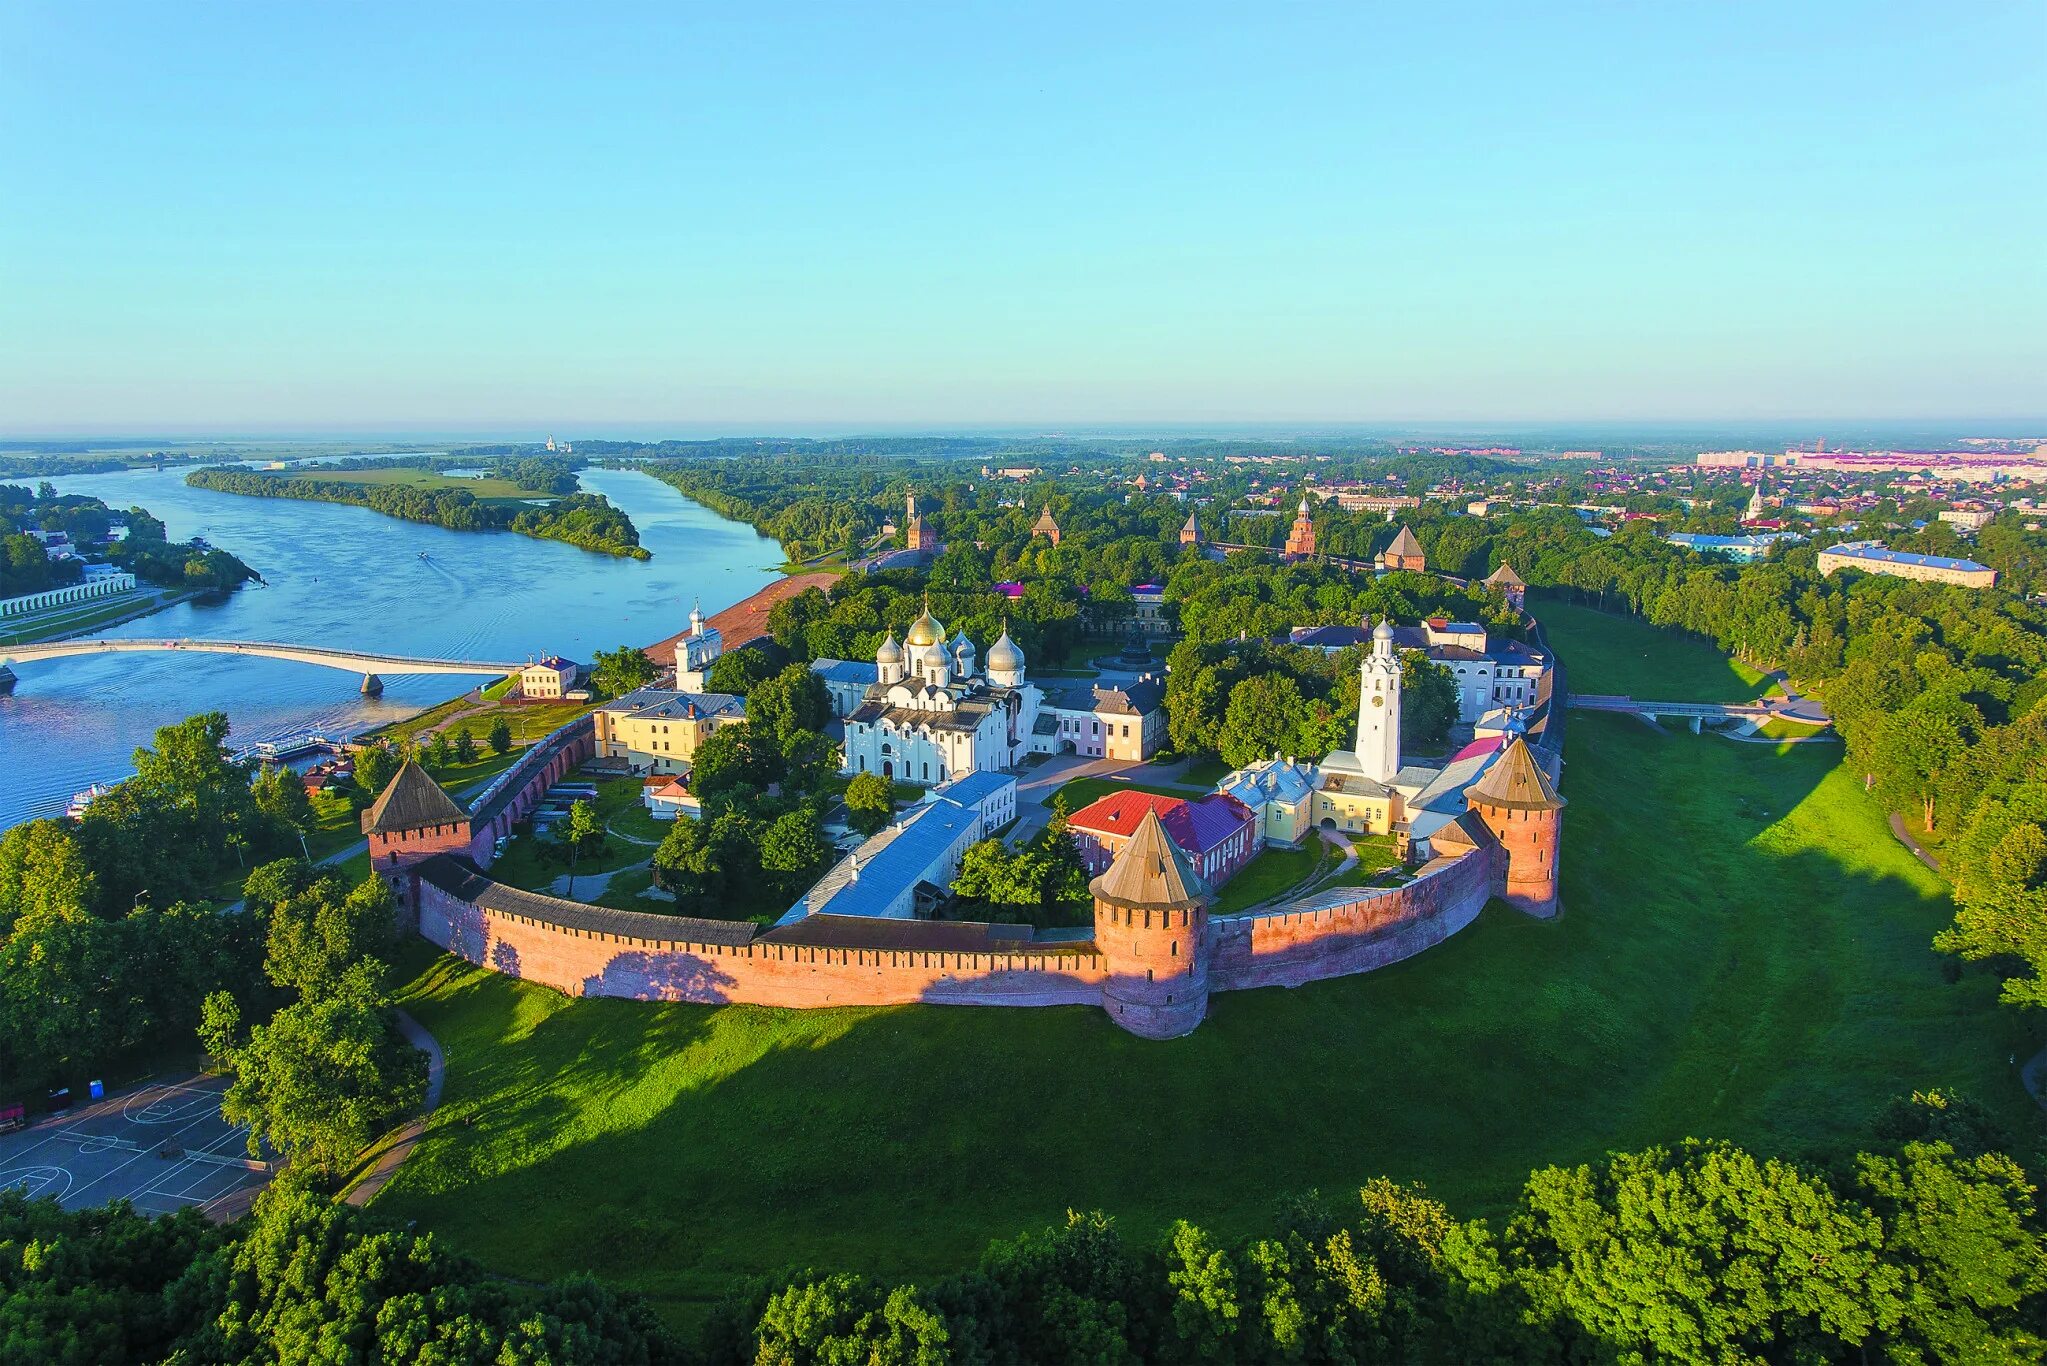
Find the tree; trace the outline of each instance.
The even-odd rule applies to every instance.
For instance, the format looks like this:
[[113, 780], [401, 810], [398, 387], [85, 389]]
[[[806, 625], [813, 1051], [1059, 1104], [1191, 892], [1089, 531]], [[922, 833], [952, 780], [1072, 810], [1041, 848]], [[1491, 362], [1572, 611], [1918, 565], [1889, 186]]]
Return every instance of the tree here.
[[381, 794], [395, 776], [401, 764], [399, 756], [389, 744], [380, 742], [358, 749], [355, 754], [354, 783], [359, 794], [367, 801], [372, 801]]
[[272, 982], [312, 999], [333, 992], [350, 968], [363, 960], [386, 958], [395, 945], [396, 931], [394, 904], [389, 889], [381, 879], [371, 876], [346, 892], [339, 877], [325, 875], [274, 905], [269, 912], [265, 969]]
[[316, 822], [310, 800], [300, 776], [284, 766], [265, 764], [252, 786], [256, 807], [282, 830], [294, 838], [311, 830]]
[[1422, 651], [1406, 651], [1402, 655], [1401, 730], [1403, 741], [1427, 745], [1440, 744], [1459, 716], [1459, 698], [1455, 680], [1449, 669], [1431, 660]]
[[716, 727], [699, 744], [693, 756], [689, 787], [700, 801], [710, 801], [743, 788], [762, 790], [781, 776], [782, 762], [778, 743], [772, 731], [760, 729], [750, 720]]
[[78, 838], [64, 822], [48, 819], [25, 822], [0, 834], [0, 939], [4, 939], [19, 917], [85, 910], [96, 902], [96, 883]]
[[617, 698], [655, 681], [659, 674], [659, 666], [642, 648], [626, 645], [610, 651], [596, 651], [593, 662], [592, 682], [604, 696]]
[[494, 716], [487, 733], [486, 743], [493, 754], [502, 755], [508, 752], [512, 743], [511, 730], [505, 717], [501, 713]]
[[821, 678], [805, 664], [791, 664], [775, 675], [756, 683], [747, 694], [747, 718], [750, 725], [784, 742], [794, 732], [820, 733], [831, 720], [830, 698]]
[[763, 651], [749, 646], [721, 653], [713, 663], [706, 681], [711, 692], [747, 697], [758, 683], [774, 676], [776, 669]]
[[1238, 682], [1231, 691], [1219, 737], [1218, 751], [1224, 762], [1235, 768], [1253, 763], [1277, 753], [1291, 756], [1300, 753], [1299, 733], [1306, 716], [1306, 705], [1299, 688], [1291, 678], [1278, 675], [1261, 675]]
[[463, 726], [454, 733], [453, 756], [456, 763], [466, 766], [475, 763], [478, 757], [478, 749], [475, 739], [467, 728]]
[[773, 876], [779, 895], [794, 896], [815, 881], [832, 862], [833, 849], [824, 838], [815, 818], [808, 810], [799, 809], [782, 815], [769, 827], [761, 842], [760, 861], [763, 871]]
[[563, 830], [562, 841], [573, 851], [579, 854], [601, 847], [604, 837], [604, 827], [591, 802], [580, 800], [572, 804]]
[[235, 1077], [223, 1097], [222, 1112], [232, 1122], [249, 1125], [249, 1150], [255, 1155], [265, 1143], [316, 1173], [331, 1175], [345, 1170], [366, 1143], [398, 1116], [417, 1108], [425, 1094], [426, 1058], [398, 1033], [383, 986], [385, 969], [379, 961], [365, 960], [347, 968], [324, 995], [302, 999], [278, 1011], [267, 1024], [257, 1025], [229, 1058]]
[[1906, 1276], [1883, 1257], [1883, 1230], [1874, 1213], [1843, 1200], [1822, 1181], [1780, 1160], [1761, 1161], [1727, 1145], [1689, 1142], [1678, 1152], [1656, 1149], [1615, 1155], [1605, 1167], [1548, 1168], [1532, 1174], [1502, 1241], [1508, 1270], [1527, 1289], [1536, 1318], [1570, 1338], [1662, 1361], [1706, 1364], [1771, 1357], [1826, 1359], [1895, 1327], [1905, 1309]]
[[873, 835], [888, 823], [893, 813], [893, 790], [891, 782], [874, 773], [859, 773], [850, 780], [844, 798], [850, 825], [862, 835]]

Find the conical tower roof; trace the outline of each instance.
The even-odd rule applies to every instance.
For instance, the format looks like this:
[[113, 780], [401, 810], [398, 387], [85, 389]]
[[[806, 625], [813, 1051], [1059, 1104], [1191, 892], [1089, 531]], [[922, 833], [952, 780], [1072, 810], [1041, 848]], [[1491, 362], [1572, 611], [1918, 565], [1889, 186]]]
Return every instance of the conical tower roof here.
[[1128, 909], [1184, 909], [1207, 900], [1210, 890], [1166, 832], [1155, 808], [1148, 809], [1130, 839], [1118, 853], [1107, 870], [1089, 885], [1095, 899]]
[[1506, 587], [1526, 587], [1525, 583], [1509, 565], [1503, 562], [1484, 582], [1487, 586]]
[[1495, 807], [1526, 810], [1557, 810], [1566, 804], [1534, 758], [1523, 738], [1516, 736], [1476, 783], [1466, 789], [1467, 802]]
[[414, 760], [407, 760], [369, 810], [364, 829], [366, 833], [392, 833], [468, 821], [469, 813]]
[[1183, 533], [1199, 534], [1199, 529], [1196, 512], [1190, 511], [1188, 518], [1182, 529]]
[[1419, 543], [1408, 528], [1402, 526], [1392, 542], [1384, 553], [1393, 556], [1421, 556], [1425, 553]]

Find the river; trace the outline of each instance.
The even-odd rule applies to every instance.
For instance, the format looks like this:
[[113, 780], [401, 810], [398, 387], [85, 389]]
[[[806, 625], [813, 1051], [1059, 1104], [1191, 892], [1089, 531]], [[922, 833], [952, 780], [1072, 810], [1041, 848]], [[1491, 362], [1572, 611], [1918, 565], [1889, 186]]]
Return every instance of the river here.
[[[189, 602], [93, 635], [132, 638], [230, 638], [344, 647], [414, 656], [511, 661], [554, 652], [587, 663], [595, 650], [652, 642], [684, 629], [692, 602], [699, 598], [708, 616], [777, 579], [780, 546], [636, 471], [582, 470], [583, 489], [604, 495], [631, 515], [651, 560], [620, 559], [507, 532], [460, 532], [393, 519], [365, 508], [235, 495], [187, 487], [184, 468], [77, 476], [52, 481], [62, 493], [96, 495], [118, 510], [140, 505], [165, 522], [174, 541], [198, 535], [241, 558], [265, 578], [215, 602]], [[358, 675], [283, 661], [220, 655], [134, 653], [21, 663], [14, 695], [0, 698], [0, 829], [31, 817], [60, 814], [73, 792], [132, 773], [132, 753], [161, 727], [203, 710], [225, 711], [236, 743], [251, 743], [316, 728], [356, 728], [396, 719], [465, 692], [482, 680], [461, 676], [387, 676], [381, 698], [361, 697]]]

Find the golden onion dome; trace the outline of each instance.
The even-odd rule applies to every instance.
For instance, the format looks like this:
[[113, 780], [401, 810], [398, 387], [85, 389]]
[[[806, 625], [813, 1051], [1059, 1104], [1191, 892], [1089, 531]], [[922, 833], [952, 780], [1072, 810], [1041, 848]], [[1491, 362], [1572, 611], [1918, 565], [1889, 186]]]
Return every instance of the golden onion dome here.
[[929, 612], [928, 601], [924, 611], [911, 625], [905, 639], [907, 646], [920, 648], [940, 644], [945, 640], [943, 625]]

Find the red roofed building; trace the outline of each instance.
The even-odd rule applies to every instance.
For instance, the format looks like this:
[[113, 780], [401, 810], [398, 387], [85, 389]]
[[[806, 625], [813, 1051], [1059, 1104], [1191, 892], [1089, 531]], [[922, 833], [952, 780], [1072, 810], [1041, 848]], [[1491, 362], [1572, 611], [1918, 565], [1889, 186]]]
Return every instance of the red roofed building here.
[[1259, 848], [1255, 815], [1235, 797], [1215, 793], [1193, 800], [1136, 791], [1124, 791], [1105, 796], [1074, 813], [1067, 821], [1090, 875], [1102, 874], [1135, 833], [1148, 812], [1156, 812], [1173, 843], [1210, 887], [1220, 886], [1242, 868]]

